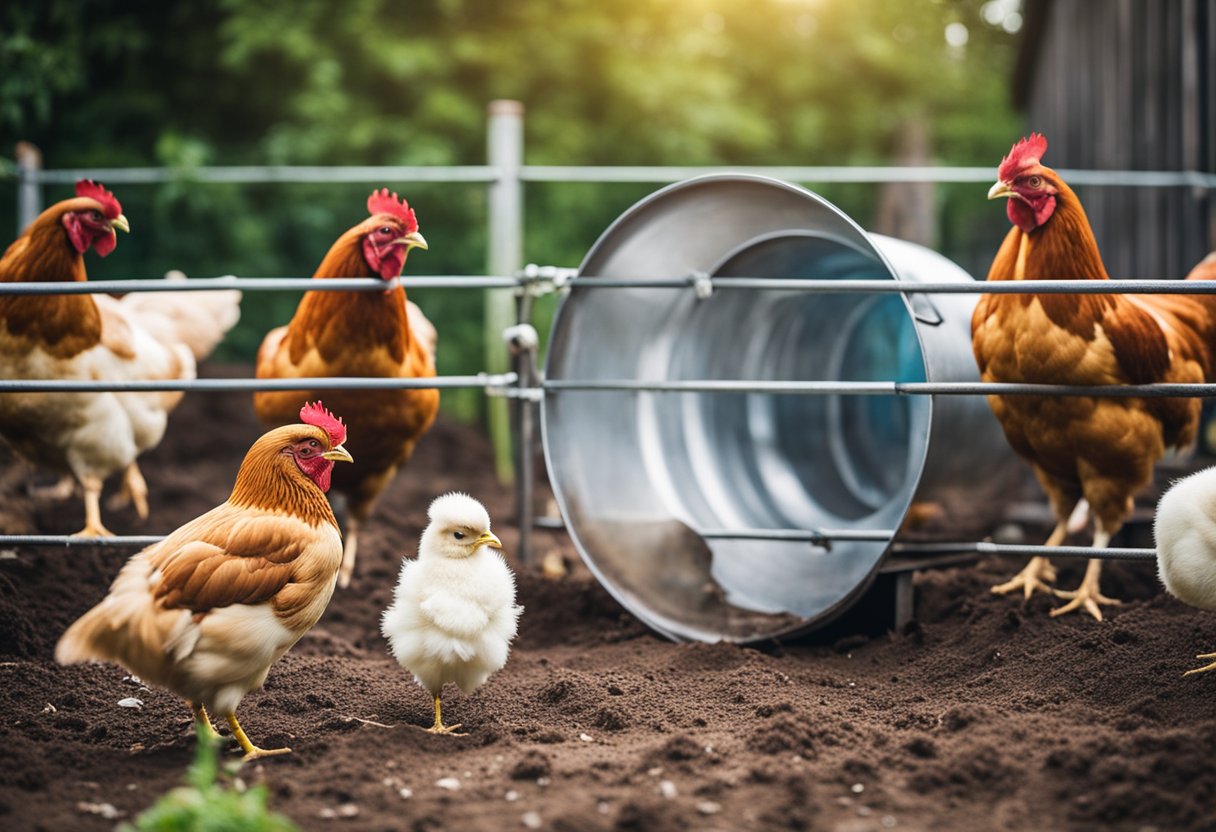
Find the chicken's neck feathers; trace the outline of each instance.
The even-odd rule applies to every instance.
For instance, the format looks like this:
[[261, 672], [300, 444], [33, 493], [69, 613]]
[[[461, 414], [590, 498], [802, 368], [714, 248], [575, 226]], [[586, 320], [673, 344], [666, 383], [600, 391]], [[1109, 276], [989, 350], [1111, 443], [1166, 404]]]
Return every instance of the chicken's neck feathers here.
[[1104, 266], [1096, 240], [1084, 209], [1074, 192], [1065, 185], [1059, 189], [1056, 208], [1045, 224], [1028, 233], [1015, 226], [1011, 229], [990, 270], [988, 280], [1108, 280], [1109, 276]]
[[[89, 295], [55, 295], [49, 296], [15, 295], [0, 297], [0, 318], [10, 334], [37, 344], [57, 358], [70, 358], [97, 345], [101, 339], [101, 321], [95, 300]], [[87, 278], [83, 257], [71, 246], [59, 221], [59, 216], [48, 212], [33, 223], [24, 235], [11, 244], [0, 261], [0, 282], [85, 282]]]
[[[310, 338], [325, 360], [331, 361], [340, 355], [355, 350], [380, 346], [387, 348], [393, 361], [403, 364], [409, 352], [412, 338], [406, 308], [406, 292], [399, 284], [384, 292], [307, 292], [289, 326], [287, 338], [293, 359], [297, 361], [308, 350]], [[335, 242], [314, 274], [314, 279], [380, 278], [367, 264], [361, 249], [362, 235], [351, 230]]]
[[255, 447], [247, 456], [239, 471], [232, 491], [227, 503], [238, 508], [250, 508], [282, 513], [296, 517], [314, 527], [327, 523], [337, 527], [337, 523], [331, 507], [323, 492], [297, 467], [291, 458], [274, 450], [259, 449]]

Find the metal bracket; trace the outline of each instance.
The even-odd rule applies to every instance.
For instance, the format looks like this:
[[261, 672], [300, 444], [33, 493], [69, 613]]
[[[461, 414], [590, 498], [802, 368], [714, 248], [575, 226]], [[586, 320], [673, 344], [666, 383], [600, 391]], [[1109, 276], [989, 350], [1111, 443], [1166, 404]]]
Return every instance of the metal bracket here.
[[713, 280], [707, 273], [699, 271], [694, 271], [689, 275], [688, 280], [694, 291], [698, 300], [705, 300], [711, 297], [714, 291]]
[[527, 294], [533, 297], [540, 297], [565, 290], [570, 280], [577, 276], [577, 269], [554, 266], [543, 266], [535, 264], [529, 264], [515, 274], [520, 281], [520, 286], [516, 294]]

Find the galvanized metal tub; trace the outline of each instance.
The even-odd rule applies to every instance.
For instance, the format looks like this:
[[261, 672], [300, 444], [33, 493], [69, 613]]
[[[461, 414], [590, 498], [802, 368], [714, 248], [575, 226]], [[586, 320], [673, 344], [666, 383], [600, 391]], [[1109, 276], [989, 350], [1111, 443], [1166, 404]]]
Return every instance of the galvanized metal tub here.
[[[1019, 469], [982, 397], [838, 396], [549, 390], [542, 405], [543, 444], [550, 480], [568, 529], [587, 565], [615, 598], [653, 628], [675, 639], [750, 642], [809, 630], [828, 622], [864, 593], [894, 540], [912, 533], [906, 528], [876, 541], [835, 541], [828, 548], [798, 541], [703, 538], [697, 529], [814, 529], [895, 530], [923, 523], [958, 540], [984, 531], [996, 519], [999, 496]], [[690, 289], [577, 289], [563, 300], [554, 322], [545, 371], [547, 380], [821, 380], [974, 381], [978, 379], [970, 347], [970, 317], [978, 295], [822, 294], [750, 289], [719, 291], [702, 300]], [[802, 188], [758, 176], [701, 177], [665, 188], [630, 208], [597, 241], [580, 267], [580, 277], [678, 279], [700, 271], [715, 276], [971, 282], [972, 278], [947, 259], [923, 247], [865, 232], [831, 204]]]

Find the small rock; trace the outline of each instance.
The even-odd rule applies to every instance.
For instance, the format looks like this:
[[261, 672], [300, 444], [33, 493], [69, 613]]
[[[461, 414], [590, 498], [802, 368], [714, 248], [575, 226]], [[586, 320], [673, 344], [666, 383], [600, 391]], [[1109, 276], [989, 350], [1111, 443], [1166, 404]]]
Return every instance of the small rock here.
[[861, 783], [856, 783], [852, 785], [851, 790], [854, 794], [861, 794], [864, 790], [865, 786]]
[[539, 814], [534, 811], [529, 811], [522, 815], [521, 821], [525, 827], [533, 830], [542, 828], [542, 820]]
[[709, 815], [720, 813], [723, 807], [718, 803], [713, 801], [702, 801], [696, 804], [697, 811], [702, 814]]
[[14, 560], [18, 559], [18, 555], [16, 551], [12, 549], [0, 550], [0, 560]]
[[601, 814], [608, 814], [610, 811], [610, 805], [605, 801], [600, 801], [597, 805], [597, 811]]
[[403, 787], [398, 790], [399, 796], [403, 799], [408, 799], [412, 798], [413, 794], [412, 790], [407, 787]]
[[648, 776], [655, 777], [659, 776], [663, 773], [663, 769], [660, 767], [651, 767], [647, 772]]
[[665, 799], [672, 799], [676, 797], [678, 793], [677, 788], [673, 782], [668, 780], [660, 781], [659, 788], [659, 792]]
[[76, 809], [83, 813], [98, 815], [108, 820], [113, 820], [123, 816], [123, 813], [110, 803], [97, 803], [83, 801], [76, 803]]
[[454, 777], [446, 777], [436, 781], [435, 785], [439, 788], [450, 791], [458, 791], [461, 787], [461, 783], [459, 779]]
[[53, 704], [47, 703], [45, 707], [41, 711], [42, 714], [52, 714], [57, 713], [57, 710]]
[[353, 803], [345, 803], [338, 807], [337, 814], [340, 818], [352, 818], [358, 816], [359, 812], [359, 807]]
[[593, 737], [585, 733], [580, 733], [578, 737], [580, 741], [587, 742], [594, 742]]
[[118, 701], [117, 704], [120, 707], [132, 709], [141, 709], [144, 703], [141, 699], [134, 697], [128, 697]]
[[505, 794], [505, 800], [508, 802], [514, 802], [518, 800], [520, 796], [518, 791], [514, 790], [508, 790]]

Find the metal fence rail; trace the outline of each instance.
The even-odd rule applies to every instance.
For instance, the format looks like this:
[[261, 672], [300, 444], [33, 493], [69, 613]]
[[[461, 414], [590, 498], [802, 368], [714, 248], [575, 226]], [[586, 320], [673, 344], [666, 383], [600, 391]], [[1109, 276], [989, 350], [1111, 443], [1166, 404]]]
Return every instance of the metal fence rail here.
[[775, 290], [819, 294], [1057, 294], [1111, 295], [1144, 294], [1199, 295], [1216, 294], [1216, 280], [1145, 279], [1095, 280], [1058, 279], [961, 283], [927, 283], [893, 280], [784, 279], [695, 275], [686, 277], [624, 278], [576, 277], [574, 268], [542, 267], [540, 275], [522, 272], [514, 276], [482, 276], [438, 275], [399, 277], [387, 281], [375, 278], [324, 280], [308, 277], [270, 277], [244, 278], [232, 276], [178, 280], [144, 278], [74, 282], [40, 282], [0, 283], [0, 295], [45, 295], [122, 294], [131, 292], [286, 291], [353, 292], [389, 291], [397, 287], [408, 289], [528, 289], [540, 295], [566, 290], [601, 289]]
[[[521, 165], [516, 166], [478, 165], [444, 167], [422, 166], [225, 166], [188, 168], [139, 167], [41, 170], [18, 165], [15, 178], [28, 185], [70, 185], [83, 178], [97, 179], [109, 186], [158, 184], [183, 181], [217, 184], [257, 184], [278, 183], [344, 184], [393, 182], [489, 184], [509, 178], [536, 183], [671, 183], [697, 176], [734, 173], [763, 175], [794, 182], [864, 184], [903, 183], [993, 183], [993, 167], [923, 166], [561, 166]], [[1216, 174], [1199, 171], [1137, 171], [1062, 169], [1056, 170], [1069, 184], [1105, 187], [1192, 187], [1216, 189]]]
[[481, 373], [467, 376], [439, 376], [427, 378], [333, 377], [278, 378], [270, 379], [201, 379], [97, 381], [83, 380], [0, 380], [0, 392], [22, 393], [147, 392], [254, 392], [295, 391], [307, 389], [328, 390], [387, 390], [476, 388], [507, 389], [519, 381], [515, 373], [493, 374]]
[[[915, 553], [923, 555], [962, 554], [1035, 556], [1151, 562], [1156, 560], [1155, 550], [1139, 548], [1118, 548], [1096, 549], [1078, 546], [1051, 547], [1038, 545], [1000, 544], [983, 541], [953, 543], [895, 544], [899, 554]], [[828, 550], [833, 541], [885, 541], [891, 538], [893, 530], [860, 531], [854, 530], [742, 529], [737, 530], [701, 529], [693, 532], [707, 539], [743, 539], [755, 541], [800, 541]], [[59, 535], [0, 535], [0, 547], [17, 546], [68, 548], [95, 547], [110, 549], [142, 548], [164, 540], [164, 535], [144, 535], [97, 537], [82, 537]]]

